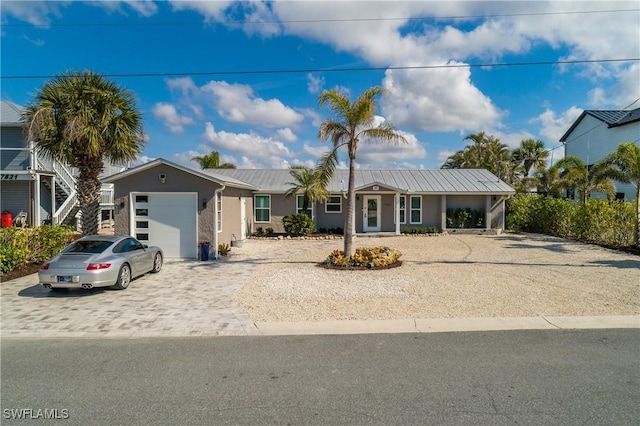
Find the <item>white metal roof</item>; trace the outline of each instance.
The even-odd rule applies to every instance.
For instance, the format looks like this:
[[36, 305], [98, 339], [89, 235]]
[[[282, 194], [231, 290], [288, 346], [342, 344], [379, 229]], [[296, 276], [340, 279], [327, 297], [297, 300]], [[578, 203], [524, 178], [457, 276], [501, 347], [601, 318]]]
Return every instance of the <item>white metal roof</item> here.
[[[426, 170], [416, 169], [394, 170], [366, 170], [360, 169], [355, 171], [355, 189], [360, 190], [375, 185], [382, 186], [381, 190], [387, 189], [393, 191], [412, 193], [447, 194], [512, 194], [516, 192], [511, 187], [487, 170], [483, 169], [448, 169]], [[205, 173], [218, 177], [234, 178], [257, 188], [262, 192], [281, 193], [286, 192], [292, 185], [288, 184], [293, 181], [288, 169], [206, 169]], [[337, 170], [328, 187], [329, 191], [334, 193], [346, 191], [348, 183], [348, 170]]]

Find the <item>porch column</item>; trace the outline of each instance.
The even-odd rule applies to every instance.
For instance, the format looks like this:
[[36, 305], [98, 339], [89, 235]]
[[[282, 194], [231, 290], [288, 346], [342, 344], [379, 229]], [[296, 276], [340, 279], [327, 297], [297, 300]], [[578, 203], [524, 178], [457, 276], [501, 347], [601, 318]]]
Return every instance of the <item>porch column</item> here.
[[53, 225], [57, 225], [57, 216], [55, 216], [56, 208], [55, 190], [55, 186], [56, 182], [55, 175], [54, 175], [52, 176], [51, 177], [51, 215], [50, 213], [51, 219], [51, 224]]
[[396, 235], [400, 235], [400, 193], [395, 193], [394, 198], [394, 205], [395, 227], [395, 231]]
[[33, 227], [37, 227], [41, 225], [41, 218], [40, 211], [41, 201], [40, 197], [41, 193], [41, 183], [40, 174], [36, 173], [34, 176], [35, 180], [30, 183], [34, 186], [33, 191], [34, 197], [33, 195], [34, 204], [32, 220], [33, 220]]
[[447, 198], [446, 194], [442, 194], [441, 197], [441, 228], [443, 232], [447, 229], [446, 213], [447, 205]]
[[491, 211], [492, 205], [492, 196], [490, 195], [486, 195], [485, 208], [485, 229], [487, 230], [491, 229], [491, 223], [492, 215]]

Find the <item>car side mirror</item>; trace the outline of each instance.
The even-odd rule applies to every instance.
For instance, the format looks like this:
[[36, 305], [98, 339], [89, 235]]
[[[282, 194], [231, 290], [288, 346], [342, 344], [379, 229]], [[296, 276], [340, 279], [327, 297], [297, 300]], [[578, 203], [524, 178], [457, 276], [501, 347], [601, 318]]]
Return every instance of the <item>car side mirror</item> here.
[[149, 246], [145, 244], [144, 244], [141, 246], [145, 249], [147, 249]]

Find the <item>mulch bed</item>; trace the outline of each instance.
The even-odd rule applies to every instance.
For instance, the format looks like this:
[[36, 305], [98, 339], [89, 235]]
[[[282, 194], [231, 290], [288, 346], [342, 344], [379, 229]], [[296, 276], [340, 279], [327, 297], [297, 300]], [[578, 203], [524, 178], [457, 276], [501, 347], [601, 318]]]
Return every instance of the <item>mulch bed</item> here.
[[32, 264], [28, 265], [25, 265], [17, 268], [9, 272], [0, 275], [0, 282], [4, 282], [29, 275], [38, 272], [39, 268], [40, 268], [41, 264]]
[[322, 262], [316, 265], [326, 269], [339, 270], [380, 270], [396, 268], [402, 266], [402, 261], [398, 261], [390, 265], [368, 268], [370, 267], [358, 266], [338, 266]]

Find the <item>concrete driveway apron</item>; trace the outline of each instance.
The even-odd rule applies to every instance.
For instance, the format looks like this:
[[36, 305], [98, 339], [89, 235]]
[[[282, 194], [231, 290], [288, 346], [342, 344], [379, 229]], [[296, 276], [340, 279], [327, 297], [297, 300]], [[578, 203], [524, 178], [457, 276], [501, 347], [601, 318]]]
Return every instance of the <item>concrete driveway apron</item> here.
[[240, 258], [236, 260], [232, 258], [209, 262], [167, 260], [160, 273], [145, 275], [133, 281], [127, 290], [121, 291], [108, 289], [78, 290], [62, 292], [52, 292], [39, 285], [36, 274], [0, 284], [1, 300], [2, 337], [123, 337], [249, 335], [261, 334], [248, 316], [233, 300], [233, 296], [264, 258]]

